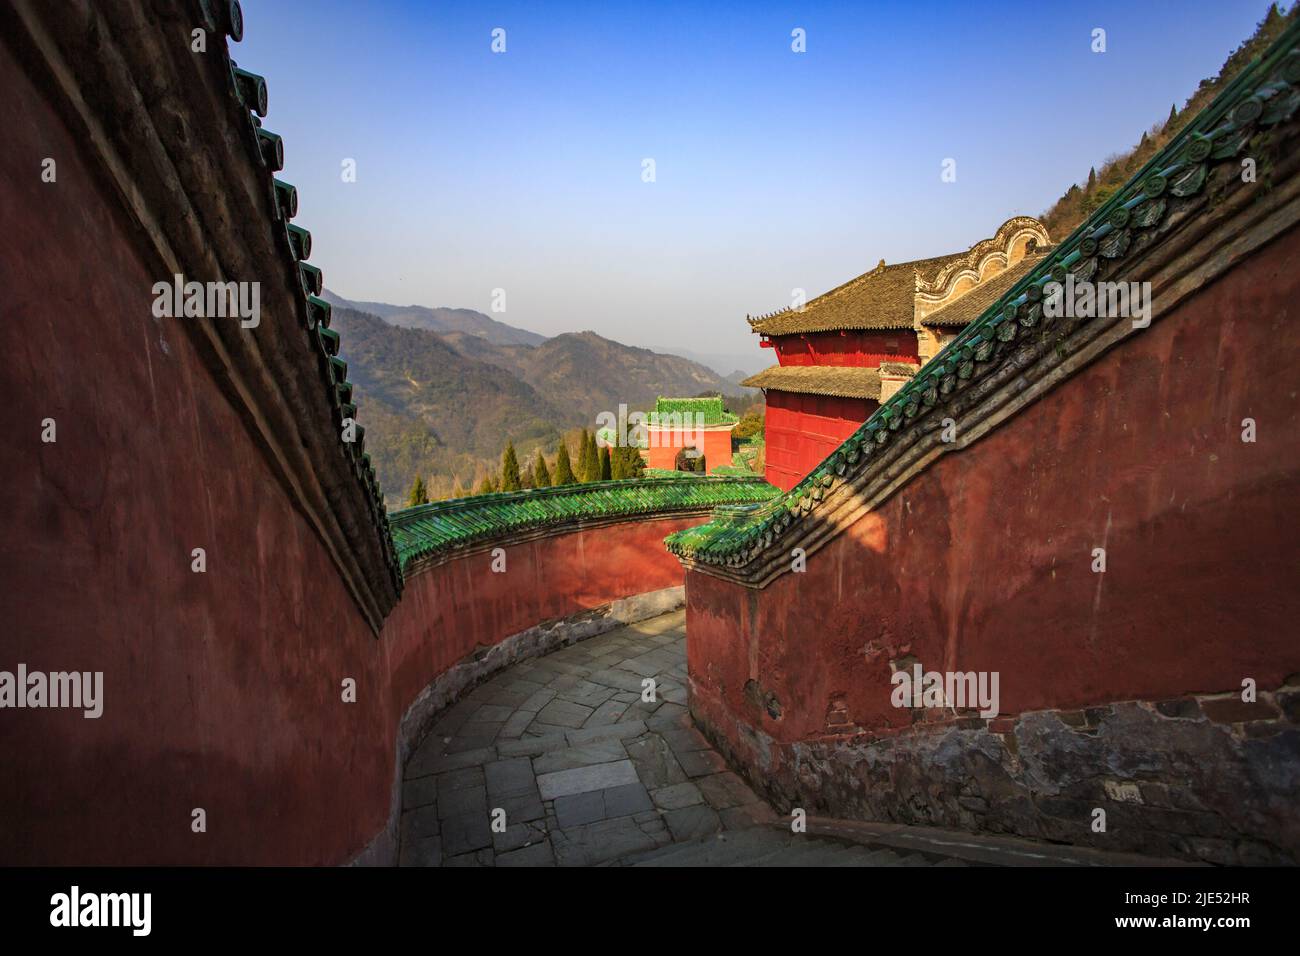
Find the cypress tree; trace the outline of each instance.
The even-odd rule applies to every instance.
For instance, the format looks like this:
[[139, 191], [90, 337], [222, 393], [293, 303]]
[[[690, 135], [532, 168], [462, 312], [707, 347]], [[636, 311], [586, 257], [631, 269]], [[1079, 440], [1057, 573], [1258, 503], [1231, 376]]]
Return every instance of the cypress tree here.
[[1091, 167], [1089, 174], [1085, 190], [1090, 193], [1095, 189], [1097, 177], [1095, 167]]
[[642, 477], [644, 469], [644, 462], [638, 450], [632, 447], [615, 447], [611, 453], [611, 477], [615, 479], [626, 479]]
[[583, 476], [583, 480], [589, 482], [599, 481], [601, 472], [601, 461], [600, 450], [597, 445], [594, 434], [587, 432], [587, 466]]
[[507, 492], [520, 490], [522, 486], [517, 456], [512, 442], [508, 442], [502, 460], [502, 471], [500, 489]]
[[640, 453], [639, 449], [634, 447], [630, 447], [625, 450], [625, 477], [630, 478], [641, 478], [644, 476], [645, 464], [645, 460]]
[[574, 484], [576, 480], [572, 468], [569, 453], [566, 443], [561, 439], [558, 445], [554, 479], [554, 485], [558, 486]]
[[498, 490], [496, 480], [490, 473], [483, 477], [476, 494], [484, 494], [493, 493]]
[[534, 485], [538, 488], [548, 487], [552, 485], [552, 479], [542, 450], [539, 448], [536, 454], [534, 466]]
[[1171, 108], [1169, 116], [1165, 125], [1168, 126], [1176, 120], [1178, 115], [1176, 104], [1171, 104]]
[[591, 452], [590, 448], [586, 442], [586, 429], [584, 428], [577, 441], [577, 467], [573, 475], [579, 481], [586, 481], [586, 471], [590, 467], [591, 457]]
[[429, 503], [427, 491], [421, 476], [417, 475], [408, 496], [407, 507], [413, 507]]
[[600, 449], [600, 480], [607, 481], [612, 479], [612, 463], [610, 450], [607, 446]]
[[531, 461], [525, 463], [520, 472], [521, 478], [521, 490], [532, 490], [535, 486], [535, 476]]

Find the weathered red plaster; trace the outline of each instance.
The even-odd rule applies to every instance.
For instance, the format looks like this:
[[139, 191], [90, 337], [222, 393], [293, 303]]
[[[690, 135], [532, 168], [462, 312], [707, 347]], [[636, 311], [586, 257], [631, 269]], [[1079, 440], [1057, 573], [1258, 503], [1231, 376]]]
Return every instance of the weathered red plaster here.
[[[68, 710], [0, 710], [0, 863], [22, 863], [342, 863], [352, 858], [385, 826], [389, 814], [398, 722], [420, 689], [467, 653], [539, 622], [682, 581], [681, 567], [662, 547], [663, 536], [700, 519], [636, 521], [509, 547], [506, 574], [492, 574], [483, 554], [414, 577], [378, 640], [367, 627], [321, 543], [266, 465], [262, 451], [190, 343], [181, 320], [151, 316], [153, 270], [141, 257], [142, 240], [84, 159], [80, 146], [0, 44], [0, 124], [7, 140], [0, 154], [0, 332], [11, 435], [0, 446], [0, 470], [9, 480], [0, 550], [0, 617], [5, 626], [0, 669], [104, 671], [104, 714], [97, 721]], [[44, 157], [57, 159], [57, 183], [40, 182]], [[342, 703], [341, 681], [356, 679], [358, 702]], [[206, 549], [207, 573], [191, 572], [193, 548]], [[191, 832], [192, 809], [206, 810], [207, 833]], [[39, 440], [46, 417], [57, 422], [57, 443]], [[265, 302], [262, 321], [294, 321], [271, 313]]]
[[[1270, 688], [1300, 669], [1297, 502], [1300, 498], [1300, 337], [1296, 330], [1300, 234], [1293, 230], [963, 452], [948, 454], [808, 560], [807, 572], [785, 574], [757, 593], [695, 571], [688, 574], [688, 651], [694, 709], [724, 731], [736, 720], [785, 743], [825, 736], [833, 700], [858, 728], [878, 733], [909, 724], [910, 712], [890, 706], [890, 660], [911, 653], [929, 670], [998, 670], [1003, 713], [1240, 689], [1244, 677]], [[779, 699], [781, 718], [768, 716], [745, 687]], [[1106, 548], [1107, 573], [1092, 573], [1092, 550]], [[1257, 421], [1258, 442], [1242, 443], [1242, 420]]]

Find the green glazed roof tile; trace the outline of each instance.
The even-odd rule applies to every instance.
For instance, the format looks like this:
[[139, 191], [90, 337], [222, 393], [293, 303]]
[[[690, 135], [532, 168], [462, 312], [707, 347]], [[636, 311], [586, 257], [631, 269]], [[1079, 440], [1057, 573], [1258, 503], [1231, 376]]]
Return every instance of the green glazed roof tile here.
[[516, 492], [501, 492], [419, 506], [392, 513], [392, 533], [403, 570], [414, 560], [508, 535], [512, 531], [537, 527], [558, 527], [576, 520], [598, 520], [646, 514], [661, 514], [767, 501], [780, 492], [760, 478], [681, 477], [622, 480], [572, 485]]

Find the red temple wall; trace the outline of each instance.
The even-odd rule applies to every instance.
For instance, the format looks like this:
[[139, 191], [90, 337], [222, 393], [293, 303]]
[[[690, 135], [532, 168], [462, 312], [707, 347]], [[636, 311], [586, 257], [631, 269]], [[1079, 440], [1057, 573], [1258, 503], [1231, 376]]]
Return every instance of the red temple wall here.
[[864, 422], [878, 406], [877, 401], [810, 395], [767, 390], [765, 428], [766, 481], [783, 490], [789, 490], [822, 461]]
[[[1221, 691], [1239, 691], [1244, 676], [1269, 689], [1299, 671], [1296, 504], [1300, 497], [1300, 406], [1295, 385], [1300, 364], [1296, 277], [1300, 275], [1300, 231], [1291, 231], [963, 452], [944, 456], [807, 560], [807, 572], [785, 574], [758, 592], [690, 571], [687, 586], [692, 707], [724, 735], [735, 720], [782, 744], [824, 737], [830, 720], [884, 733], [908, 725], [911, 713], [890, 705], [890, 660], [911, 653], [929, 670], [1000, 671], [1002, 714]], [[773, 718], [746, 694], [749, 681], [780, 700], [780, 717]], [[1258, 442], [1242, 442], [1242, 420], [1258, 421]], [[1106, 547], [1108, 571], [1094, 574], [1092, 550]], [[770, 401], [769, 423], [795, 414]], [[738, 736], [730, 743], [742, 753], [748, 745]]]
[[812, 333], [774, 337], [770, 341], [781, 366], [802, 366], [813, 365], [863, 367], [878, 367], [883, 361], [910, 361], [919, 364], [918, 339], [913, 329], [873, 331], [850, 330]]
[[[685, 439], [694, 436], [673, 432], [663, 433], [652, 433], [651, 446], [645, 449], [643, 454], [647, 467], [671, 471], [675, 469], [677, 451], [687, 443]], [[706, 430], [702, 432], [706, 472], [711, 474], [721, 467], [731, 465], [733, 460], [731, 430]]]
[[[0, 710], [0, 863], [326, 864], [348, 862], [384, 828], [390, 814], [398, 721], [421, 689], [463, 656], [536, 623], [683, 582], [682, 566], [662, 548], [663, 536], [701, 519], [672, 518], [596, 528], [507, 547], [507, 574], [492, 574], [484, 553], [415, 575], [379, 639], [369, 630], [317, 535], [274, 476], [261, 449], [191, 344], [180, 319], [158, 321], [151, 316], [153, 273], [138, 251], [139, 235], [96, 180], [74, 139], [0, 44], [0, 124], [7, 132], [0, 160], [0, 280], [7, 302], [0, 333], [14, 434], [0, 445], [0, 467], [10, 480], [0, 552], [0, 618], [5, 625], [2, 671], [103, 671], [103, 715], [95, 720], [69, 709]], [[57, 158], [58, 183], [41, 183], [41, 157]], [[207, 572], [191, 571], [191, 549], [206, 548]], [[207, 833], [191, 832], [192, 809], [206, 810]], [[56, 419], [57, 442], [40, 441], [44, 418]], [[343, 679], [356, 680], [357, 703], [341, 701]], [[264, 306], [262, 322], [286, 321]]]

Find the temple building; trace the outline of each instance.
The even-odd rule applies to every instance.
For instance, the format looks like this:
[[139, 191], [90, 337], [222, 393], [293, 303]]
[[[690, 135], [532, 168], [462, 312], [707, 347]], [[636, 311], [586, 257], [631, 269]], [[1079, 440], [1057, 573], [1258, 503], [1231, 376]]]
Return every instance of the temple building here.
[[872, 412], [969, 323], [1039, 262], [1051, 243], [1043, 223], [1029, 217], [1015, 217], [1002, 224], [994, 234], [961, 253], [889, 265], [882, 260], [874, 269], [812, 300], [803, 306], [749, 319], [752, 330], [762, 337], [761, 347], [774, 349], [778, 363], [741, 383], [764, 390], [766, 399], [766, 480], [788, 491], [860, 426]]
[[[681, 470], [715, 473], [718, 469], [732, 464], [732, 432], [738, 423], [738, 417], [725, 411], [722, 398], [717, 396], [690, 398], [658, 398], [645, 426], [648, 441], [643, 453], [648, 468], [668, 471]], [[697, 463], [702, 455], [702, 467]]]

